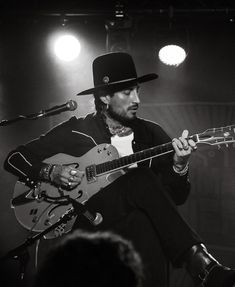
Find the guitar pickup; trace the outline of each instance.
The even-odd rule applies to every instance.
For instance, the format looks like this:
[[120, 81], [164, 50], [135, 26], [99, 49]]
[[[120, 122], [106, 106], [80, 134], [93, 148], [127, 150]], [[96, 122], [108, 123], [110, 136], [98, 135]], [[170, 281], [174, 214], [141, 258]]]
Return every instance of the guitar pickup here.
[[89, 165], [91, 166], [87, 166], [86, 169], [86, 174], [87, 180], [88, 182], [92, 182], [96, 181], [96, 166], [94, 165]]

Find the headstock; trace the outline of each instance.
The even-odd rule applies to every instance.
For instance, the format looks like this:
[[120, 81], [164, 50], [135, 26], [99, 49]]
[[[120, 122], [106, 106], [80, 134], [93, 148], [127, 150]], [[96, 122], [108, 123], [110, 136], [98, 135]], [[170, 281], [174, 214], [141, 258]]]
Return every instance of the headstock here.
[[197, 143], [202, 143], [212, 145], [219, 145], [219, 146], [223, 144], [227, 145], [235, 142], [235, 125], [231, 125], [226, 127], [214, 128], [208, 129], [202, 133], [198, 134], [194, 136]]

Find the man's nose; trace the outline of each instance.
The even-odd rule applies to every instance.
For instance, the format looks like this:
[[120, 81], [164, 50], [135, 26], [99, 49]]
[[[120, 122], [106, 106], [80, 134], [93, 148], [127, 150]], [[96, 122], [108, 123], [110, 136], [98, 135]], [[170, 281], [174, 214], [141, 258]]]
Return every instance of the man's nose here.
[[132, 98], [133, 102], [140, 104], [138, 103], [140, 103], [139, 94], [137, 90], [138, 89], [134, 89], [132, 92]]

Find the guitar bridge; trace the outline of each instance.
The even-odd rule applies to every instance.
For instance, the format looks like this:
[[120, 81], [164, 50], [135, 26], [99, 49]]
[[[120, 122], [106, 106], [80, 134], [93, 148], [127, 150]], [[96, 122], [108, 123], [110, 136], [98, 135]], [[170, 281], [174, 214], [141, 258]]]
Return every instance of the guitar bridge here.
[[86, 175], [88, 183], [91, 182], [97, 181], [96, 180], [96, 166], [94, 165], [89, 165], [91, 166], [87, 166], [86, 169]]

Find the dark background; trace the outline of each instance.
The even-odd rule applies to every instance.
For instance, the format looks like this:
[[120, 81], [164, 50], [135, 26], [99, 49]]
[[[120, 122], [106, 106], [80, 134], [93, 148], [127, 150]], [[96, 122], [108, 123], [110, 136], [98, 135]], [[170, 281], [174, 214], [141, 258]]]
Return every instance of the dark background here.
[[[141, 89], [141, 96], [142, 105], [139, 112], [140, 116], [160, 123], [172, 137], [179, 136], [183, 129], [188, 129], [191, 134], [202, 132], [207, 129], [235, 124], [235, 22], [235, 6], [232, 1], [122, 1], [126, 17], [132, 24], [130, 30], [121, 30], [113, 41], [124, 39], [124, 45], [133, 56], [137, 66], [137, 70], [140, 75], [151, 72], [159, 74], [158, 80], [144, 84]], [[78, 102], [78, 110], [34, 121], [22, 121], [6, 126], [0, 127], [1, 143], [0, 154], [2, 163], [10, 150], [22, 143], [29, 141], [71, 115], [82, 116], [93, 109], [92, 96], [76, 98], [76, 93], [93, 86], [91, 64], [95, 57], [107, 51], [105, 22], [114, 19], [116, 1], [53, 1], [8, 1], [0, 4], [0, 120], [14, 118], [21, 114], [25, 115], [39, 111], [72, 99]], [[191, 157], [190, 178], [193, 187], [189, 200], [180, 208], [180, 212], [192, 226], [204, 239], [210, 250], [226, 265], [235, 267], [235, 160], [234, 144], [219, 149], [215, 146], [198, 145], [198, 151]], [[17, 178], [5, 172], [1, 165], [0, 185], [1, 189], [0, 198], [0, 250], [2, 255], [23, 242], [27, 236], [27, 231], [18, 223], [10, 203]], [[55, 58], [50, 48], [50, 40], [53, 35], [61, 30], [74, 32], [80, 39], [82, 47], [80, 57], [71, 63], [62, 63]], [[185, 42], [188, 54], [185, 62], [178, 67], [170, 67], [163, 64], [157, 59], [157, 50], [168, 37], [169, 27], [173, 27]], [[171, 286], [191, 286], [192, 282], [182, 270], [171, 272]], [[12, 271], [7, 280], [14, 280], [18, 272], [18, 261], [6, 260]], [[29, 249], [31, 259], [27, 268], [26, 281], [32, 272], [35, 259], [35, 245]], [[40, 242], [39, 246], [38, 257], [43, 257], [44, 247], [54, 243], [57, 239]]]

